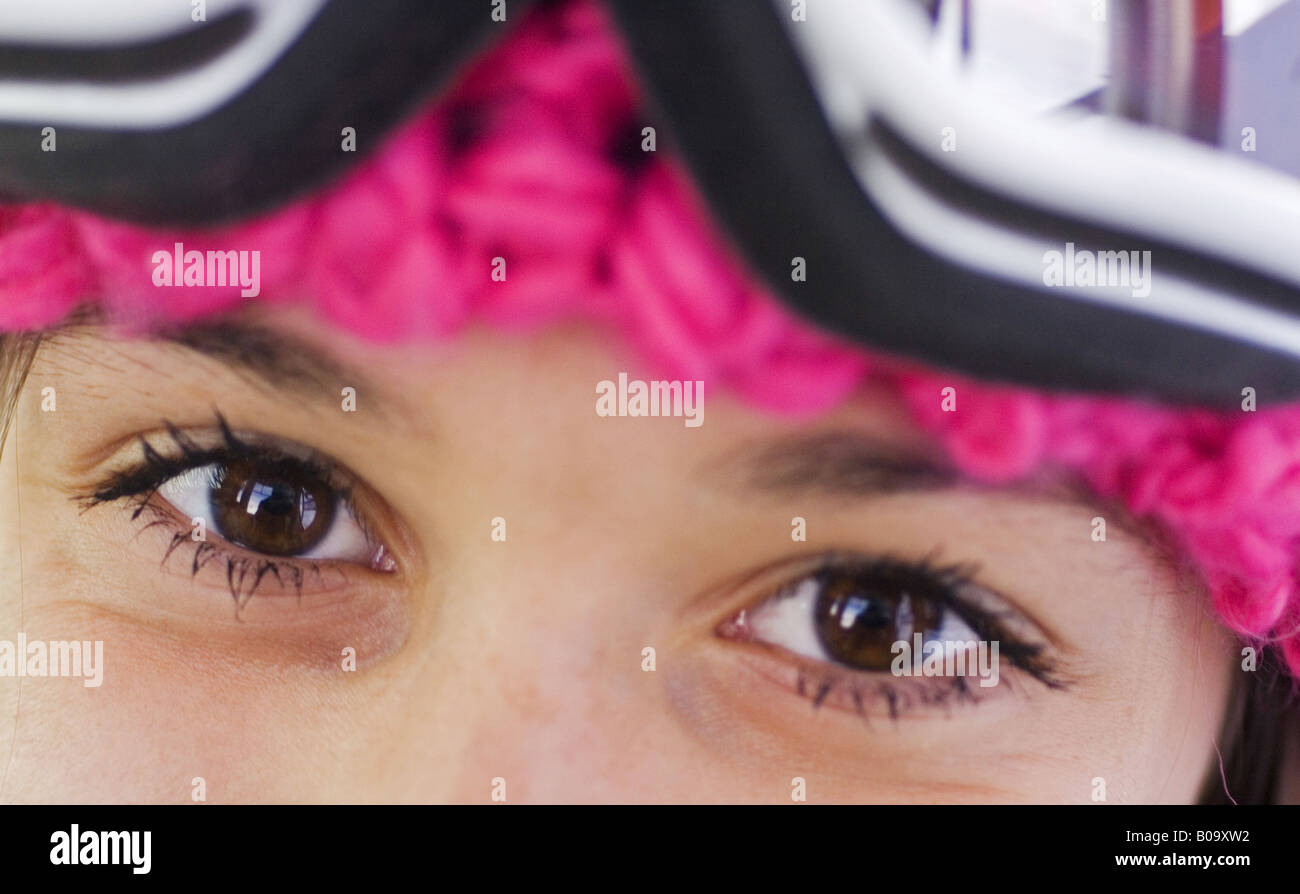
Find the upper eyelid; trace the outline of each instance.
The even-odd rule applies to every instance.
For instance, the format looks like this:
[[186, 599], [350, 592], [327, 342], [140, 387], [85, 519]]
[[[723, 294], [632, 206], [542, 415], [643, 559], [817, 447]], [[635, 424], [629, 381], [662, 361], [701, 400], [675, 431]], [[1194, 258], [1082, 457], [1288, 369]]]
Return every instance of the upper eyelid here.
[[[1050, 645], [1053, 651], [1067, 653], [1072, 651], [1067, 641], [1047, 623], [1021, 606], [1023, 601], [997, 585], [986, 582], [986, 564], [973, 561], [952, 563], [945, 563], [940, 560], [940, 551], [936, 549], [917, 559], [889, 553], [866, 555], [857, 551], [829, 551], [824, 553], [825, 561], [818, 569], [836, 570], [856, 566], [863, 567], [874, 562], [896, 563], [950, 574], [957, 595], [948, 601], [958, 607], [970, 608], [982, 615], [998, 619], [1000, 614], [1009, 614], [1013, 620], [1025, 624]], [[972, 596], [990, 598], [1004, 608], [1003, 612], [978, 603]]]
[[[1049, 622], [1023, 608], [1023, 599], [1018, 598], [999, 585], [987, 581], [982, 567], [980, 578], [969, 580], [963, 588], [967, 590], [963, 604], [972, 605], [972, 597], [990, 597], [1006, 608], [1014, 621], [1025, 624], [1050, 647], [1059, 659], [1073, 655], [1077, 651], [1064, 636]], [[997, 611], [981, 605], [974, 606], [986, 614], [997, 617]]]
[[[171, 467], [168, 471], [175, 474], [210, 463], [246, 456], [273, 461], [280, 459], [298, 462], [320, 473], [339, 492], [347, 494], [359, 479], [341, 463], [313, 448], [295, 441], [255, 432], [236, 432], [227, 426], [223, 417], [218, 414], [218, 425], [203, 429], [183, 428], [165, 421], [161, 430], [133, 435], [125, 443], [135, 442], [140, 455], [129, 461], [122, 461], [94, 478], [89, 491], [96, 502], [103, 502], [104, 492], [113, 484], [120, 484], [134, 475], [141, 486], [132, 492], [138, 494], [147, 490], [146, 484], [167, 479], [161, 470], [153, 476], [148, 470], [160, 462]], [[174, 450], [159, 442], [169, 439]], [[121, 497], [133, 495], [120, 492]]]
[[[117, 439], [115, 452], [99, 459], [98, 467], [76, 472], [64, 489], [76, 503], [95, 505], [94, 493], [113, 481], [142, 470], [145, 445], [173, 465], [176, 474], [206, 463], [228, 461], [234, 456], [242, 455], [257, 461], [294, 461], [313, 471], [352, 507], [363, 509], [363, 528], [371, 534], [374, 518], [364, 513], [374, 512], [383, 516], [382, 527], [411, 550], [418, 548], [402, 519], [393, 513], [386, 498], [347, 464], [314, 446], [294, 438], [229, 424], [220, 410], [213, 406], [211, 420], [205, 424], [179, 425], [164, 419], [153, 429], [135, 432]], [[189, 458], [183, 457], [187, 443], [192, 449]], [[233, 440], [235, 448], [233, 455], [228, 449]]]

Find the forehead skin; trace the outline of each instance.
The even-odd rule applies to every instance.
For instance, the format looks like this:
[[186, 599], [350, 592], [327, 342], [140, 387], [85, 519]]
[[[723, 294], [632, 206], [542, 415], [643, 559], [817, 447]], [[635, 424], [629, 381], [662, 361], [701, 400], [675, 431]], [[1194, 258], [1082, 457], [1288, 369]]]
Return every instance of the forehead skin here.
[[[594, 413], [597, 381], [655, 376], [604, 334], [573, 326], [526, 338], [473, 331], [439, 347], [361, 344], [286, 311], [256, 321], [326, 348], [334, 365], [313, 391], [276, 384], [179, 346], [85, 330], [55, 339], [35, 361], [0, 468], [4, 630], [25, 630], [29, 639], [104, 639], [106, 682], [96, 690], [68, 680], [0, 680], [5, 718], [0, 753], [13, 748], [0, 797], [18, 801], [184, 801], [200, 775], [214, 801], [489, 801], [493, 778], [507, 779], [511, 801], [789, 801], [792, 777], [807, 780], [809, 801], [1090, 801], [1101, 777], [1110, 801], [1191, 801], [1207, 772], [1238, 654], [1193, 583], [1135, 528], [1114, 524], [1103, 543], [1090, 538], [1097, 509], [1068, 494], [936, 486], [863, 496], [824, 487], [768, 487], [750, 466], [774, 445], [848, 431], [899, 454], [938, 460], [887, 394], [865, 390], [848, 406], [810, 421], [755, 412], [706, 382], [703, 426], [688, 428], [680, 418], [609, 418]], [[1025, 677], [1008, 680], [1007, 696], [893, 721], [820, 708], [780, 685], [752, 649], [716, 638], [717, 622], [761, 598], [770, 570], [831, 550], [977, 563], [980, 585], [1003, 595], [1049, 639], [1073, 685], [1054, 692]], [[283, 599], [254, 600], [236, 623], [218, 589], [159, 568], [160, 554], [109, 505], [82, 514], [72, 499], [164, 420], [185, 428], [212, 428], [215, 408], [236, 428], [300, 442], [330, 455], [360, 477], [382, 505], [379, 523], [402, 569], [340, 607], [289, 609]], [[342, 674], [327, 659], [349, 637], [374, 659]], [[57, 412], [41, 412], [41, 388], [55, 388]], [[791, 540], [793, 517], [806, 519], [807, 541]], [[343, 388], [356, 388], [355, 413], [341, 408]], [[644, 648], [656, 649], [656, 670], [642, 670]], [[508, 525], [506, 541], [492, 539], [494, 518]], [[363, 618], [356, 604], [389, 606]]]

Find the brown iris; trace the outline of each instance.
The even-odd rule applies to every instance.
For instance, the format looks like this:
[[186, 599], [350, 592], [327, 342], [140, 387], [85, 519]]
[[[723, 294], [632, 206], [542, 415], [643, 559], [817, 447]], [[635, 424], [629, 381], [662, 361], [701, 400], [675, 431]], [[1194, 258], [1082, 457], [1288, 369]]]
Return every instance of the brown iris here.
[[220, 469], [217, 482], [210, 495], [214, 524], [222, 537], [251, 550], [269, 555], [288, 556], [300, 554], [317, 544], [329, 530], [334, 517], [336, 496], [329, 484], [307, 469], [286, 463], [262, 465], [253, 462], [235, 461]]
[[828, 656], [835, 661], [858, 669], [875, 671], [888, 670], [894, 657], [892, 645], [901, 639], [911, 644], [914, 633], [937, 630], [944, 608], [938, 600], [927, 592], [928, 587], [914, 575], [901, 570], [884, 568], [853, 572], [831, 570], [820, 575], [821, 588], [814, 610], [817, 635]]

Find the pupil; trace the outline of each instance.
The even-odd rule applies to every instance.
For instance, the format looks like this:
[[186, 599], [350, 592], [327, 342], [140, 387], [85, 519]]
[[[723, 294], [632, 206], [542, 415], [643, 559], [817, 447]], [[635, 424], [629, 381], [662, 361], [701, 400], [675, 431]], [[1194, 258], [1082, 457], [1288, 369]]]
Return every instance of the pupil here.
[[248, 463], [233, 463], [222, 471], [210, 497], [216, 530], [228, 540], [255, 551], [275, 555], [293, 555], [306, 551], [319, 542], [328, 529], [333, 517], [334, 499], [328, 484], [306, 469], [278, 468], [271, 470], [258, 468]]
[[856, 573], [829, 572], [821, 577], [821, 589], [814, 610], [817, 635], [828, 656], [835, 661], [858, 669], [878, 671], [889, 669], [894, 657], [892, 646], [898, 640], [911, 641], [913, 633], [937, 629], [942, 609], [937, 601], [925, 595], [923, 587], [899, 574], [887, 570]]

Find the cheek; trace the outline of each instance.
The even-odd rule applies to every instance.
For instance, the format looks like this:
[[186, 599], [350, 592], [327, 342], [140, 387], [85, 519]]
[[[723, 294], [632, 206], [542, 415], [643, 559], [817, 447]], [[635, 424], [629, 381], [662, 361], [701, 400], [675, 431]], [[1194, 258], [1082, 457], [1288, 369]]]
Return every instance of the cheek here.
[[78, 638], [103, 641], [102, 683], [94, 688], [72, 678], [23, 678], [7, 798], [21, 801], [190, 803], [197, 776], [202, 778], [208, 803], [300, 800], [315, 794], [325, 798], [338, 769], [331, 765], [330, 745], [357, 724], [354, 699], [347, 686], [315, 674], [244, 660], [237, 648], [223, 651], [213, 645], [162, 633], [125, 617], [79, 604], [45, 605], [27, 615], [24, 628], [28, 641]]
[[1088, 719], [1079, 725], [1082, 745], [1090, 750], [1089, 773], [1105, 781], [1106, 801], [1121, 803], [1195, 803], [1206, 780], [1217, 777], [1218, 767], [1215, 749], [1229, 701], [1234, 675], [1240, 667], [1231, 663], [1237, 641], [1202, 611], [1194, 594], [1171, 594], [1165, 617], [1127, 644], [1125, 653], [1118, 654], [1114, 670], [1097, 681], [1082, 709]]
[[896, 721], [861, 718], [825, 709], [814, 711], [808, 701], [772, 688], [769, 681], [746, 665], [702, 650], [698, 656], [685, 655], [665, 677], [671, 708], [700, 748], [694, 764], [708, 768], [709, 778], [728, 782], [727, 799], [787, 803], [793, 778], [806, 780], [808, 801], [862, 803], [1189, 803], [1195, 800], [1208, 765], [1223, 701], [1223, 675], [1166, 674], [1137, 687], [1132, 682], [1142, 662], [1125, 663], [1112, 677], [1084, 679], [1067, 691], [1047, 691], [1031, 680], [1017, 682], [1008, 697], [956, 708], [949, 714], [902, 716]]
[[1032, 780], [1044, 780], [1049, 791], [1062, 766], [1044, 760], [1055, 739], [1043, 724], [1043, 717], [1057, 718], [1055, 695], [1024, 690], [951, 711], [864, 718], [851, 712], [826, 708], [814, 709], [810, 700], [773, 684], [761, 669], [732, 650], [704, 647], [682, 657], [665, 676], [672, 714], [679, 719], [698, 753], [694, 760], [721, 800], [788, 804], [800, 779], [809, 803], [964, 803], [1038, 801], [1045, 796]]

